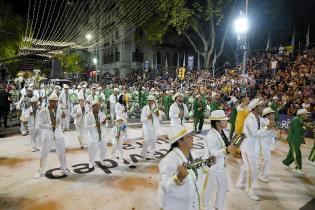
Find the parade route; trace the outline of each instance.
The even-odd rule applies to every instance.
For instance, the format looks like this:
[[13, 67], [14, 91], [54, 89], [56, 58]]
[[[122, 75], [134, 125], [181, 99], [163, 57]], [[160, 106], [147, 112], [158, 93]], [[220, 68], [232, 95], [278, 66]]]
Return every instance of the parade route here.
[[[29, 136], [22, 136], [18, 135], [0, 139], [0, 210], [63, 210], [67, 209], [88, 210], [160, 210], [156, 203], [159, 175], [158, 164], [161, 157], [165, 155], [169, 147], [167, 140], [159, 138], [157, 145], [156, 159], [145, 162], [141, 162], [142, 129], [130, 127], [128, 133], [130, 139], [124, 146], [124, 155], [125, 161], [122, 165], [118, 165], [116, 159], [109, 156], [112, 147], [108, 147], [106, 166], [101, 166], [97, 161], [94, 170], [89, 170], [87, 148], [81, 150], [74, 131], [69, 131], [64, 134], [67, 150], [67, 164], [73, 175], [69, 177], [60, 177], [58, 167], [59, 163], [55, 152], [51, 152], [48, 157], [46, 175], [39, 179], [33, 179], [34, 172], [38, 169], [40, 152], [32, 153]], [[303, 166], [306, 175], [301, 177], [284, 168], [281, 162], [288, 150], [288, 145], [283, 142], [278, 142], [276, 150], [272, 152], [272, 159], [270, 169], [270, 183], [257, 182], [257, 194], [261, 196], [261, 201], [255, 202], [246, 197], [243, 191], [236, 188], [235, 184], [239, 174], [241, 159], [229, 158], [227, 164], [229, 190], [225, 206], [225, 210], [256, 210], [263, 209], [294, 210], [299, 209], [315, 198], [315, 168], [305, 163], [313, 142], [307, 139], [306, 144], [302, 146]], [[205, 132], [194, 137], [194, 149], [198, 154], [203, 152], [203, 139]], [[163, 124], [159, 134], [166, 134], [168, 130], [168, 124]], [[208, 123], [204, 129], [209, 129]]]

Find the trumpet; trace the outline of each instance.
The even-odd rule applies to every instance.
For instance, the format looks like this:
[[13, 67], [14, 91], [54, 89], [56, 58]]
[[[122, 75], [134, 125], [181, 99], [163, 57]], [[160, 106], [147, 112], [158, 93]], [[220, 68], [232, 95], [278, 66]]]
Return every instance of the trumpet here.
[[213, 166], [216, 162], [216, 160], [215, 156], [212, 156], [207, 159], [205, 159], [199, 158], [194, 160], [183, 164], [183, 166], [187, 169], [198, 169], [204, 166], [208, 166], [209, 167]]

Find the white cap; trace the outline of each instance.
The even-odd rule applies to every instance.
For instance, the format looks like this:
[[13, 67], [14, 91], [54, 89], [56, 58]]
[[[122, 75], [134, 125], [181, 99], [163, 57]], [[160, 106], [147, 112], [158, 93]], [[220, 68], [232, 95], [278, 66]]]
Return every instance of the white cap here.
[[183, 98], [183, 95], [182, 94], [178, 92], [179, 93], [177, 93], [173, 96], [172, 100], [175, 101], [178, 96], [182, 96]]
[[275, 111], [269, 107], [265, 108], [263, 110], [262, 116], [264, 116], [270, 113], [274, 113]]
[[151, 95], [149, 97], [148, 95], [147, 101], [155, 101], [155, 97]]
[[59, 100], [59, 99], [56, 93], [52, 93], [49, 97], [48, 99], [49, 101], [52, 100]]
[[36, 96], [34, 96], [32, 97], [30, 102], [38, 102], [38, 100]]
[[82, 87], [79, 85], [76, 87], [79, 89]]
[[119, 92], [119, 89], [118, 88], [114, 88], [113, 92], [114, 91], [115, 92]]
[[304, 109], [300, 109], [297, 111], [297, 115], [308, 114], [310, 113], [308, 110]]
[[102, 90], [102, 87], [98, 87], [98, 90]]
[[87, 86], [85, 84], [81, 87], [86, 88]]
[[215, 121], [227, 120], [230, 118], [228, 118], [223, 110], [214, 110], [216, 111], [212, 111], [209, 119]]
[[183, 128], [181, 127], [180, 129], [175, 132], [176, 133], [175, 136], [173, 136], [170, 140], [170, 144], [172, 144], [176, 142], [180, 139], [190, 134], [192, 134], [193, 131], [191, 130], [186, 129], [188, 128]]
[[63, 84], [63, 88], [65, 89], [69, 89], [69, 86], [67, 84]]
[[97, 105], [95, 104], [99, 104], [99, 102], [97, 101], [93, 101], [91, 105], [92, 106]]
[[249, 103], [248, 107], [249, 111], [251, 111], [256, 107], [262, 104], [264, 102], [259, 100], [261, 99], [256, 98], [254, 99]]

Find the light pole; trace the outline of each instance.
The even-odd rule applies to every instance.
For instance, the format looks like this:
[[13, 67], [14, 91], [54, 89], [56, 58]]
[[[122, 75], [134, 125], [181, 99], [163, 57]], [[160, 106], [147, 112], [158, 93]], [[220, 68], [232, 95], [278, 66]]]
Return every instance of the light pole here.
[[[243, 63], [242, 74], [245, 74], [246, 72], [246, 63], [247, 55], [246, 57], [247, 45], [247, 32], [249, 28], [248, 20], [246, 15], [244, 13], [240, 12], [240, 16], [234, 21], [234, 29], [237, 35], [238, 46], [238, 50], [237, 53], [238, 53], [240, 48], [242, 49], [243, 53]], [[237, 54], [237, 58], [239, 57]], [[237, 64], [238, 66], [238, 63]]]
[[96, 73], [95, 76], [96, 74], [95, 81], [97, 84], [97, 59], [95, 56], [93, 59], [93, 63], [95, 66], [95, 71]]

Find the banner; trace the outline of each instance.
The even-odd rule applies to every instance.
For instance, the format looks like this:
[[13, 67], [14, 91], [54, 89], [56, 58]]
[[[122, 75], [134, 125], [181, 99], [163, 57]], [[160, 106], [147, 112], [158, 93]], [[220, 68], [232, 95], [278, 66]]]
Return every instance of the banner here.
[[191, 71], [193, 70], [194, 62], [194, 56], [188, 56], [188, 70]]

